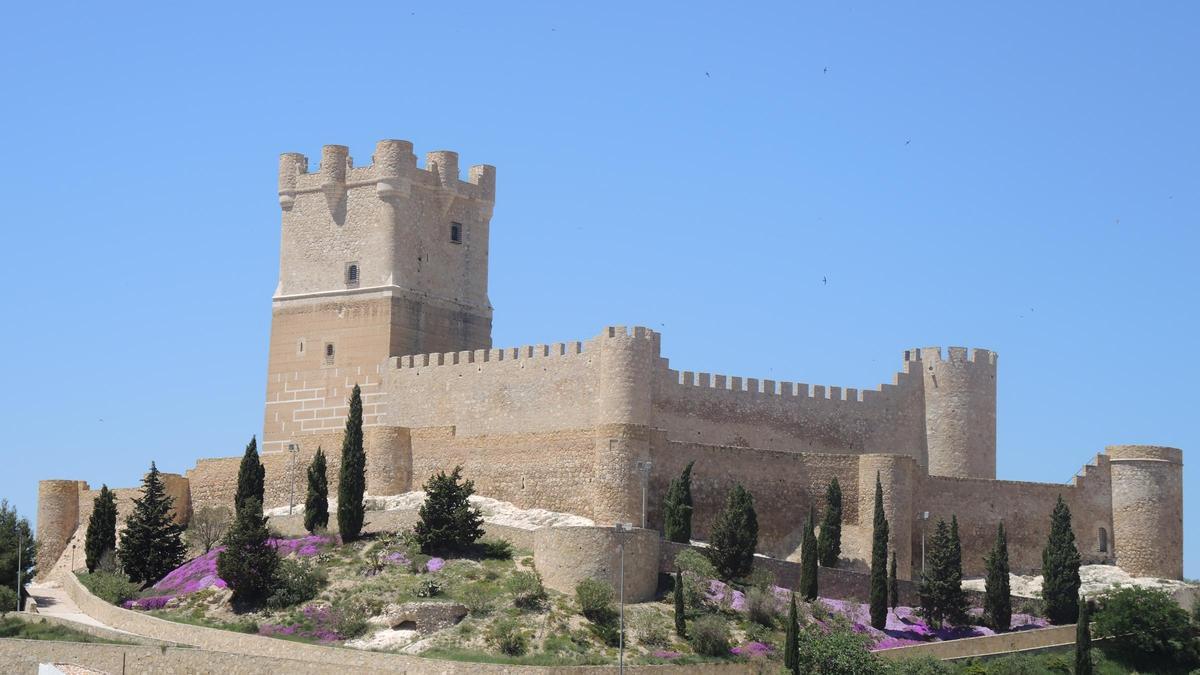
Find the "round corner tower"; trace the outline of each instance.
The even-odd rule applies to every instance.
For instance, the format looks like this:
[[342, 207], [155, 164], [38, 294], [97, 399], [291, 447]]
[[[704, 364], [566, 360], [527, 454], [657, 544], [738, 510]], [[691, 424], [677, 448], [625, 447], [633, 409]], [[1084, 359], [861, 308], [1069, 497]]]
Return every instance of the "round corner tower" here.
[[865, 454], [858, 457], [858, 510], [861, 541], [860, 552], [869, 561], [874, 531], [875, 485], [878, 477], [883, 494], [883, 509], [888, 523], [889, 537], [889, 548], [896, 554], [897, 576], [902, 579], [911, 579], [913, 570], [912, 527], [915, 508], [914, 499], [914, 487], [918, 470], [917, 461], [906, 455], [884, 454]]
[[1181, 579], [1183, 574], [1182, 469], [1182, 451], [1176, 448], [1144, 445], [1118, 445], [1106, 447], [1111, 473], [1114, 552], [1117, 565], [1131, 575]]
[[631, 331], [623, 326], [610, 326], [589, 344], [589, 348], [596, 349], [599, 372], [598, 411], [595, 426], [593, 519], [597, 524], [606, 525], [620, 521], [640, 522], [641, 494], [636, 462], [648, 460], [653, 365], [659, 350], [659, 335], [645, 328], [635, 327]]
[[37, 528], [36, 536], [38, 542], [37, 561], [38, 578], [45, 578], [64, 551], [79, 525], [79, 505], [81, 491], [87, 489], [87, 484], [81, 481], [71, 480], [41, 480], [38, 487]]
[[996, 475], [996, 353], [975, 348], [969, 355], [965, 347], [949, 347], [948, 358], [943, 359], [941, 349], [934, 347], [919, 350], [924, 386], [926, 431], [929, 474], [935, 476], [994, 479]]

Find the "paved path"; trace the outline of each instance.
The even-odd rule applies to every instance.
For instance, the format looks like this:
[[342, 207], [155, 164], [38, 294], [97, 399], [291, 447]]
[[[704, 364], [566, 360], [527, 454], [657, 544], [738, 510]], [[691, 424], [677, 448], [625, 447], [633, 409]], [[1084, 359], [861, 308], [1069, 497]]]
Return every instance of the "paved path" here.
[[27, 587], [29, 594], [37, 601], [37, 614], [58, 617], [79, 623], [115, 630], [84, 613], [65, 592], [58, 581], [46, 581], [41, 583], [32, 584]]

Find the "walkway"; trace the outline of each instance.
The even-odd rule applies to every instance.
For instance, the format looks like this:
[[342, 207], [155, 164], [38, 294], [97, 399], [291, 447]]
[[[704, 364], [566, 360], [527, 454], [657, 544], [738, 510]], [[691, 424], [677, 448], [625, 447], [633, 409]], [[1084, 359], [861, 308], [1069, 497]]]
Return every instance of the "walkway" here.
[[32, 584], [27, 587], [29, 593], [37, 603], [37, 614], [42, 615], [53, 616], [83, 624], [118, 630], [103, 623], [84, 613], [68, 595], [59, 581], [51, 580], [43, 582]]

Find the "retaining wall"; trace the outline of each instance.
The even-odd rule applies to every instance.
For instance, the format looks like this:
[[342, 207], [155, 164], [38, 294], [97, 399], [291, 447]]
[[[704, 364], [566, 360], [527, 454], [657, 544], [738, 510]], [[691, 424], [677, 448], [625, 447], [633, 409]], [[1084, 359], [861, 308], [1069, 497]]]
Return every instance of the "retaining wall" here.
[[996, 655], [1009, 652], [1032, 650], [1074, 644], [1075, 638], [1076, 626], [1072, 624], [1042, 629], [923, 644], [878, 651], [876, 654], [889, 659], [901, 659], [923, 657], [930, 657], [940, 660], [950, 660], [973, 657]]

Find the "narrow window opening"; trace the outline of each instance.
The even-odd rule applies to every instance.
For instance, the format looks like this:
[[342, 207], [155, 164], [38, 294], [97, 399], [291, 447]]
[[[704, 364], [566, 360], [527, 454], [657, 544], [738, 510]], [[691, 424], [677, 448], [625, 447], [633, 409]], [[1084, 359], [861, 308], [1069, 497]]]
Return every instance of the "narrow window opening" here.
[[1108, 534], [1105, 528], [1101, 527], [1099, 530], [1099, 552], [1108, 552]]
[[346, 268], [346, 285], [351, 288], [359, 286], [360, 274], [359, 265], [356, 263], [349, 263]]
[[451, 242], [461, 244], [462, 242], [462, 225], [456, 222], [451, 224], [450, 233], [450, 238]]
[[305, 344], [303, 339], [302, 339], [298, 341], [298, 353], [303, 356], [305, 348]]
[[335, 351], [334, 345], [331, 343], [327, 343], [325, 346], [325, 362], [327, 365], [331, 365], [334, 363]]

